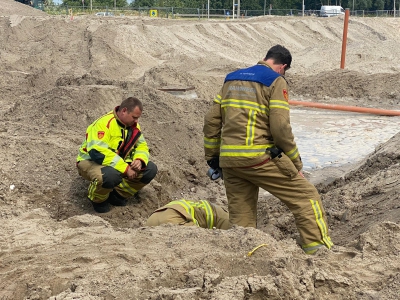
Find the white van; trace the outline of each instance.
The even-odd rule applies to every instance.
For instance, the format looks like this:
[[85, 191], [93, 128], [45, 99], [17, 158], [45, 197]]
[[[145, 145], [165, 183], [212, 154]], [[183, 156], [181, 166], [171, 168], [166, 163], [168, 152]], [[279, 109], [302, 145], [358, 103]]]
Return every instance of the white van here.
[[344, 15], [345, 13], [344, 9], [340, 6], [321, 6], [320, 12], [320, 16], [323, 17], [329, 17], [333, 16]]
[[98, 12], [94, 15], [99, 16], [113, 16], [115, 15], [111, 12]]

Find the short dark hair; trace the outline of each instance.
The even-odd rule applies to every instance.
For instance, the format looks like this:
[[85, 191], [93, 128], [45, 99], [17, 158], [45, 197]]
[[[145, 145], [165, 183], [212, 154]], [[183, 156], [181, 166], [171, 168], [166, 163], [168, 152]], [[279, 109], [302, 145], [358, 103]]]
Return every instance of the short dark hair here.
[[277, 64], [285, 64], [287, 65], [285, 69], [285, 71], [289, 69], [291, 65], [292, 57], [290, 51], [283, 46], [281, 45], [275, 45], [269, 49], [266, 55], [265, 60], [271, 59]]
[[122, 102], [118, 110], [122, 110], [123, 108], [127, 108], [128, 112], [130, 112], [137, 107], [139, 107], [140, 110], [143, 111], [143, 105], [141, 101], [138, 98], [134, 97], [129, 97], [122, 101]]

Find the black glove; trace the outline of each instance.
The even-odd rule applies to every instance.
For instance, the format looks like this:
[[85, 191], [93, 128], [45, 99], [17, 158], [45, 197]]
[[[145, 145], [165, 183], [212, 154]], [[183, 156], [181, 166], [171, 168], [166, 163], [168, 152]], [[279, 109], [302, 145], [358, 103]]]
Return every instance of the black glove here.
[[283, 156], [280, 154], [284, 151], [279, 148], [275, 147], [276, 148], [269, 148], [265, 149], [268, 150], [270, 154], [272, 160], [273, 159], [277, 157], [279, 157]]
[[207, 161], [207, 163], [212, 169], [216, 169], [219, 168], [219, 156], [215, 157], [214, 157]]

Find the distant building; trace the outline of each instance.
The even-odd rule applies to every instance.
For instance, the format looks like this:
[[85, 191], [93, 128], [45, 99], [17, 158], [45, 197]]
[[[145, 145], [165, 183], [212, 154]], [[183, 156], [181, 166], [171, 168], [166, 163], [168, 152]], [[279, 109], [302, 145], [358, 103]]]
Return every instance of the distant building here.
[[24, 4], [26, 4], [32, 6], [33, 6], [33, 0], [16, 0], [14, 1], [20, 2]]
[[33, 7], [42, 10], [44, 10], [44, 1], [42, 0], [14, 0], [16, 1]]

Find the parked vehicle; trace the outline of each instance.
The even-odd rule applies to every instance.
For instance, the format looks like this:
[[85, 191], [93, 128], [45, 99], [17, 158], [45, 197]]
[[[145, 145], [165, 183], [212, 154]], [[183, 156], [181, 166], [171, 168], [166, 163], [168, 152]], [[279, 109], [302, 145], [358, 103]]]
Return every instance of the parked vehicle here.
[[113, 16], [115, 15], [111, 12], [98, 12], [97, 11], [96, 16]]
[[329, 17], [333, 16], [344, 15], [345, 13], [344, 9], [340, 6], [321, 6], [320, 12], [320, 16], [323, 17]]

